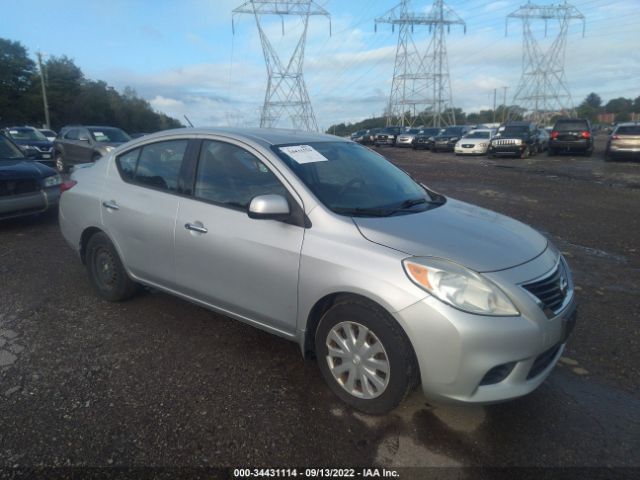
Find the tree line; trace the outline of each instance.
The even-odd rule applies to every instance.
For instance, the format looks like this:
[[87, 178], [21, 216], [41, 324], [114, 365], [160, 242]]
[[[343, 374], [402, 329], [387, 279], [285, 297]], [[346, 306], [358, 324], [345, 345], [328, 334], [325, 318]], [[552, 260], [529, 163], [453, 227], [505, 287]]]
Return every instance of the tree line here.
[[[640, 96], [634, 99], [621, 97], [611, 99], [605, 105], [598, 94], [591, 92], [576, 108], [576, 115], [581, 118], [587, 118], [593, 123], [607, 123], [598, 119], [600, 114], [612, 114], [615, 122], [622, 122], [640, 118]], [[454, 109], [456, 124], [482, 124], [500, 122], [508, 115], [510, 120], [522, 120], [524, 110], [516, 105], [506, 106], [502, 105], [497, 107], [495, 111], [491, 109], [467, 113], [458, 108]], [[357, 131], [384, 127], [388, 124], [386, 115], [370, 118], [354, 123], [341, 123], [330, 126], [326, 132], [334, 135], [345, 136]], [[411, 117], [415, 125], [430, 125], [424, 114], [418, 117]], [[551, 125], [556, 120], [552, 118]]]
[[[88, 79], [74, 61], [66, 56], [52, 56], [42, 63], [50, 116], [50, 127], [56, 130], [67, 124], [105, 125], [116, 126], [130, 133], [139, 132], [150, 132], [183, 126], [179, 121], [164, 114], [154, 111], [149, 103], [138, 96], [134, 89], [127, 87], [120, 93], [103, 81]], [[43, 126], [45, 122], [41, 76], [35, 62], [29, 57], [27, 49], [19, 42], [0, 38], [0, 126], [24, 125]]]

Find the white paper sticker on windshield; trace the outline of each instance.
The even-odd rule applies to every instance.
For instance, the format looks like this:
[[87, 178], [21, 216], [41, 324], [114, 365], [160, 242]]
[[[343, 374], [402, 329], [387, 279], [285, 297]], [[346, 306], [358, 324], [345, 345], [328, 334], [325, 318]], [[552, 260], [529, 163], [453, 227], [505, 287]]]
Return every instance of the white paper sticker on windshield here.
[[96, 137], [102, 137], [106, 135], [103, 132], [95, 131], [93, 132], [92, 132], [95, 138]]
[[279, 147], [279, 149], [290, 157], [299, 164], [311, 163], [316, 162], [328, 161], [328, 159], [321, 154], [312, 147], [308, 145], [300, 145], [296, 146]]
[[19, 131], [15, 130], [10, 130], [9, 133], [13, 135], [19, 134]]

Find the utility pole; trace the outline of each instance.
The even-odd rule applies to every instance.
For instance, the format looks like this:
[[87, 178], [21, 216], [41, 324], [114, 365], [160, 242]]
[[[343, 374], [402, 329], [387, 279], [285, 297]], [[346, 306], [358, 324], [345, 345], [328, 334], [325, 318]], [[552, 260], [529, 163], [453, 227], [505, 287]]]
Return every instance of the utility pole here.
[[[585, 26], [585, 17], [573, 6], [567, 3], [556, 5], [537, 5], [529, 2], [507, 16], [506, 21], [506, 30], [510, 19], [518, 19], [522, 21], [523, 35], [523, 46], [522, 75], [514, 96], [512, 103], [525, 109], [527, 115], [532, 121], [539, 122], [548, 121], [554, 115], [559, 113], [575, 115], [575, 111], [565, 75], [565, 54], [568, 30], [571, 20], [581, 20], [583, 25], [583, 37]], [[543, 20], [546, 38], [549, 20], [557, 24], [559, 28], [557, 35], [546, 51], [544, 52], [533, 34], [532, 25], [534, 20]]]
[[[452, 25], [462, 25], [466, 34], [466, 24], [458, 15], [441, 0], [435, 0], [428, 14], [417, 14], [409, 11], [410, 0], [401, 0], [400, 4], [375, 20], [376, 31], [378, 23], [391, 24], [393, 32], [397, 24], [399, 30], [393, 78], [387, 113], [387, 126], [397, 120], [401, 126], [411, 126], [419, 116], [424, 125], [440, 126], [444, 124], [455, 124], [455, 115], [452, 98], [445, 38], [445, 28], [448, 33]], [[431, 37], [426, 52], [422, 53], [414, 41], [413, 32], [416, 25], [428, 26]]]
[[493, 114], [492, 123], [495, 123], [496, 115], [496, 100], [497, 90], [498, 89], [494, 88], [493, 99]]
[[[234, 21], [236, 14], [252, 14], [255, 19], [262, 46], [268, 76], [267, 85], [260, 121], [260, 128], [275, 128], [285, 114], [288, 117], [293, 128], [310, 131], [317, 131], [318, 127], [305, 84], [302, 71], [309, 17], [315, 15], [325, 16], [330, 19], [330, 14], [312, 0], [249, 0], [232, 11], [232, 29], [235, 33]], [[297, 16], [301, 18], [303, 28], [295, 48], [288, 62], [283, 63], [268, 37], [262, 24], [262, 18], [267, 15], [274, 15], [279, 16], [282, 22], [282, 32], [284, 36], [284, 15]]]
[[43, 99], [45, 119], [45, 128], [48, 129], [50, 128], [50, 120], [48, 103], [46, 89], [46, 82], [45, 78], [46, 76], [43, 65], [42, 60], [42, 53], [38, 50], [37, 55], [40, 74]]
[[503, 102], [502, 119], [502, 123], [504, 123], [506, 118], [507, 104], [507, 94], [508, 86], [504, 86], [503, 89]]

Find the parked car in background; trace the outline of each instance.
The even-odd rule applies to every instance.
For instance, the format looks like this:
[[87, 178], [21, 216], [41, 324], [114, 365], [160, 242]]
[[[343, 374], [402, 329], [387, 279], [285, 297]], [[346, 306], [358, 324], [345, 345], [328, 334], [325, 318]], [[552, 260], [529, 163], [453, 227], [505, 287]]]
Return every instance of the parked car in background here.
[[39, 130], [49, 141], [53, 142], [57, 136], [57, 133], [54, 131], [50, 129], [39, 129]]
[[38, 129], [28, 126], [10, 127], [4, 130], [8, 137], [21, 148], [27, 157], [32, 158], [49, 165], [54, 165], [54, 160], [53, 143], [46, 138]]
[[434, 152], [447, 151], [453, 151], [456, 143], [461, 138], [471, 130], [468, 126], [450, 126], [443, 129], [439, 134], [435, 136], [432, 149]]
[[74, 165], [93, 162], [118, 146], [131, 140], [131, 138], [122, 130], [118, 128], [106, 126], [71, 126], [63, 128], [54, 143], [55, 155], [55, 165], [58, 171], [62, 173], [68, 172], [70, 167]]
[[491, 140], [488, 151], [488, 156], [514, 156], [524, 158], [537, 154], [540, 150], [538, 126], [533, 122], [517, 121], [509, 122], [499, 128], [496, 134]]
[[552, 156], [558, 153], [563, 152], [580, 153], [586, 156], [590, 156], [593, 152], [594, 146], [593, 132], [589, 120], [585, 119], [571, 118], [557, 120], [550, 135], [548, 150], [548, 155]]
[[[70, 177], [76, 184], [61, 195], [60, 226], [65, 239], [85, 265], [96, 294], [109, 301], [123, 301], [136, 293], [139, 283], [175, 295], [298, 343], [303, 355], [314, 356], [330, 389], [346, 403], [366, 413], [382, 414], [397, 406], [418, 383], [427, 397], [463, 403], [488, 403], [519, 397], [539, 387], [561, 356], [575, 320], [575, 298], [571, 272], [564, 258], [546, 237], [518, 221], [435, 193], [368, 148], [333, 136], [307, 132], [260, 129], [180, 129], [152, 134], [121, 147], [87, 167], [75, 170]], [[248, 356], [246, 368], [266, 368]]]
[[402, 127], [398, 126], [390, 126], [382, 129], [376, 136], [374, 143], [376, 147], [383, 145], [395, 145], [397, 138], [402, 132]]
[[424, 129], [418, 128], [411, 128], [406, 131], [400, 134], [397, 139], [396, 144], [397, 147], [412, 147], [416, 136], [422, 133]]
[[605, 161], [610, 161], [615, 159], [628, 158], [640, 159], [640, 122], [627, 122], [620, 123], [615, 127], [608, 140], [605, 151]]
[[414, 150], [423, 149], [431, 150], [433, 146], [434, 138], [443, 130], [438, 127], [431, 127], [422, 129], [422, 133], [417, 134], [412, 145]]
[[5, 135], [0, 135], [0, 220], [43, 213], [57, 208], [62, 182], [60, 175], [53, 169], [25, 156], [20, 148]]
[[360, 143], [364, 144], [365, 145], [373, 145], [375, 142], [376, 137], [379, 132], [383, 129], [381, 128], [371, 128], [373, 129], [368, 129], [365, 134], [364, 134]]
[[353, 141], [357, 141], [362, 139], [362, 138], [366, 132], [366, 130], [359, 130], [355, 132], [354, 132], [350, 135], [350, 139]]
[[485, 155], [487, 152], [490, 140], [495, 135], [496, 129], [476, 129], [469, 132], [456, 142], [454, 149], [455, 155]]
[[545, 128], [540, 128], [538, 129], [539, 141], [539, 146], [540, 144], [539, 151], [542, 152], [547, 151], [548, 149], [550, 139], [550, 135]]

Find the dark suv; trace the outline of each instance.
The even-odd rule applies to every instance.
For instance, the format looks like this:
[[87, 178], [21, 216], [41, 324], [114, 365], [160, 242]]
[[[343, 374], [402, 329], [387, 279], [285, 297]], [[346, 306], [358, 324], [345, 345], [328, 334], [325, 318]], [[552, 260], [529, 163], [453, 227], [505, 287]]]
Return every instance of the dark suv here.
[[428, 128], [424, 128], [422, 132], [417, 135], [414, 140], [412, 146], [414, 150], [422, 149], [431, 150], [433, 147], [435, 137], [440, 133], [443, 129], [439, 127], [432, 127]]
[[434, 152], [445, 151], [453, 151], [456, 143], [461, 138], [471, 130], [471, 128], [467, 126], [454, 126], [445, 127], [434, 139], [432, 149]]
[[5, 135], [20, 147], [20, 148], [27, 157], [37, 160], [50, 166], [53, 166], [54, 159], [53, 148], [53, 143], [46, 138], [38, 129], [28, 126], [10, 127], [5, 130]]
[[63, 128], [54, 142], [55, 156], [55, 165], [58, 171], [63, 173], [68, 172], [70, 166], [77, 164], [94, 162], [98, 159], [118, 146], [131, 140], [128, 134], [118, 128], [106, 126], [69, 126]]
[[377, 147], [381, 145], [395, 145], [397, 138], [402, 132], [403, 128], [399, 126], [390, 126], [384, 128], [377, 134], [375, 139], [374, 144]]
[[520, 122], [513, 121], [500, 126], [497, 133], [491, 140], [488, 151], [489, 157], [502, 156], [516, 156], [521, 158], [525, 158], [536, 154], [542, 150], [538, 128], [534, 122], [518, 121]]
[[571, 119], [570, 118], [557, 120], [551, 132], [549, 141], [548, 154], [550, 156], [560, 152], [579, 152], [586, 156], [590, 156], [593, 152], [594, 147], [592, 127], [588, 119]]

